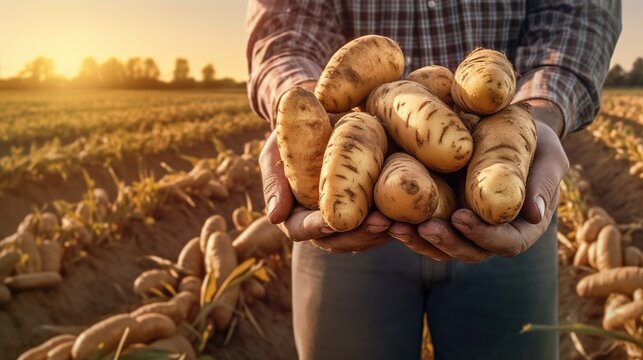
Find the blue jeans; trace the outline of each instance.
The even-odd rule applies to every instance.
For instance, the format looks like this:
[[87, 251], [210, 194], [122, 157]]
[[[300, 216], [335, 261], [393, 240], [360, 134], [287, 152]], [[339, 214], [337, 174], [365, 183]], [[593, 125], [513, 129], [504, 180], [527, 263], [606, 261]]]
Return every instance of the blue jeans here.
[[556, 224], [555, 217], [545, 234], [526, 252], [513, 258], [493, 257], [479, 264], [467, 264], [457, 261], [437, 262], [420, 256], [394, 240], [379, 248], [360, 254], [329, 254], [306, 242], [295, 243], [293, 255], [293, 315], [296, 346], [300, 359], [420, 359], [422, 336], [423, 313], [427, 313], [436, 359], [558, 359], [558, 334], [553, 332], [518, 334], [524, 323], [557, 324], [557, 255]]

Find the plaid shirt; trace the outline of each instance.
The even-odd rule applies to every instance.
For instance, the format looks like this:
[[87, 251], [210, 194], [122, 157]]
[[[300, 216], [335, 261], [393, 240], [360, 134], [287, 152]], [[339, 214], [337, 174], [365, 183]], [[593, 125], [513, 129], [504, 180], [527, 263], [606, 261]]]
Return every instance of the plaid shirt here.
[[621, 27], [621, 5], [619, 0], [539, 0], [529, 1], [509, 0], [495, 1], [473, 0], [465, 1], [409, 0], [251, 0], [248, 12], [248, 31], [247, 55], [249, 70], [248, 92], [253, 110], [273, 124], [279, 97], [290, 87], [304, 81], [318, 78], [327, 61], [340, 46], [353, 38], [367, 34], [386, 35], [399, 43], [406, 57], [405, 77], [412, 70], [426, 65], [437, 64], [454, 70], [467, 53], [479, 46], [504, 51], [520, 76], [514, 101], [539, 98], [549, 100], [558, 105], [564, 115], [564, 133], [580, 130], [591, 122], [600, 107], [600, 92]]

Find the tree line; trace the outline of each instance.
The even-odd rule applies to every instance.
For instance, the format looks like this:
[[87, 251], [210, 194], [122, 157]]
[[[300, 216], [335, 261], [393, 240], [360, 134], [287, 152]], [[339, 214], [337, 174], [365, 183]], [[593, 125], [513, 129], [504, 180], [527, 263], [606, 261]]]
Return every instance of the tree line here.
[[639, 57], [634, 62], [631, 70], [627, 72], [618, 64], [614, 65], [608, 72], [604, 85], [606, 87], [643, 87], [643, 58]]
[[4, 80], [0, 79], [0, 88], [26, 89], [35, 88], [58, 88], [62, 87], [83, 88], [128, 89], [146, 89], [169, 88], [187, 89], [196, 88], [245, 88], [245, 82], [238, 82], [230, 78], [216, 78], [216, 70], [210, 62], [200, 70], [201, 76], [199, 81], [191, 75], [191, 70], [188, 60], [184, 58], [176, 58], [171, 81], [164, 81], [160, 79], [161, 72], [154, 59], [150, 58], [133, 57], [122, 63], [118, 58], [111, 58], [102, 63], [98, 63], [94, 58], [88, 57], [82, 61], [78, 74], [70, 79], [56, 74], [53, 60], [46, 57], [37, 57], [26, 64], [22, 70], [15, 76]]

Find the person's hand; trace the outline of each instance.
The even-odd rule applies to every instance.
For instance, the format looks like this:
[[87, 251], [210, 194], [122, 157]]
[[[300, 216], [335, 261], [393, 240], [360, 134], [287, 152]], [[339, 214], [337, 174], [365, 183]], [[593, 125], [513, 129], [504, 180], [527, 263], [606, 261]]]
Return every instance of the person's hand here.
[[508, 256], [515, 256], [527, 250], [546, 230], [555, 211], [558, 202], [559, 184], [569, 167], [569, 163], [556, 132], [539, 117], [548, 112], [533, 111], [538, 134], [536, 150], [527, 181], [526, 196], [520, 215], [510, 223], [498, 226], [494, 226], [485, 222], [470, 209], [459, 209], [451, 216], [451, 223], [434, 218], [416, 227], [409, 224], [395, 223], [388, 229], [390, 234], [418, 253], [437, 260], [456, 259], [469, 263], [480, 262], [493, 255]]
[[312, 240], [313, 244], [330, 252], [335, 252], [339, 253], [364, 251], [383, 244], [391, 239], [386, 232], [391, 224], [390, 220], [377, 211], [370, 213], [361, 225], [356, 229], [348, 232], [336, 233], [324, 222], [320, 211], [307, 210], [299, 206], [295, 206], [296, 202], [284, 173], [283, 166], [278, 149], [276, 131], [273, 131], [263, 148], [259, 158], [259, 163], [262, 175], [263, 191], [269, 221], [273, 224], [277, 224], [284, 233], [293, 241]]

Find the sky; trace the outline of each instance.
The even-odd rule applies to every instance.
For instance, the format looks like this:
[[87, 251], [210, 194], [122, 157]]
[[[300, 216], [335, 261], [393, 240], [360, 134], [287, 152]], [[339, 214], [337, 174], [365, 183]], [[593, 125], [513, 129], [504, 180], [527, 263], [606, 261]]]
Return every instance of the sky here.
[[[247, 69], [245, 55], [245, 17], [248, 0], [0, 0], [0, 79], [16, 75], [27, 62], [40, 55], [52, 58], [57, 73], [69, 77], [75, 76], [83, 58], [90, 56], [101, 62], [113, 56], [123, 61], [134, 56], [155, 58], [161, 70], [163, 79], [170, 79], [176, 57], [186, 57], [189, 61], [193, 76], [200, 77], [200, 69], [208, 63], [214, 63], [217, 78], [230, 77], [239, 80], [247, 80]], [[611, 64], [620, 63], [627, 71], [636, 58], [643, 56], [643, 0], [623, 0], [623, 29]]]

